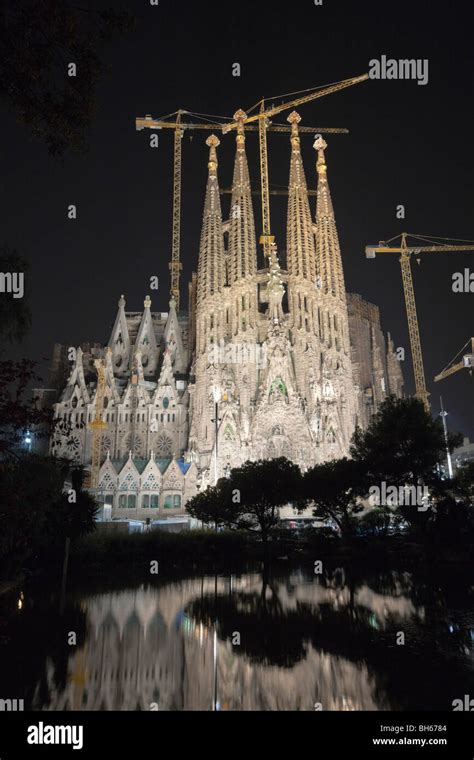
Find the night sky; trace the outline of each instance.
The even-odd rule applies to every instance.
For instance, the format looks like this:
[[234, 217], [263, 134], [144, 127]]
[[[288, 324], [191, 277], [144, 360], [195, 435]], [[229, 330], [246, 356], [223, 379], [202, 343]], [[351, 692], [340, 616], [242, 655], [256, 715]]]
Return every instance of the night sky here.
[[[380, 306], [383, 329], [392, 333], [397, 346], [405, 346], [407, 358], [403, 367], [408, 393], [413, 392], [413, 379], [399, 263], [396, 255], [365, 260], [364, 245], [391, 238], [404, 230], [422, 235], [474, 239], [472, 106], [474, 91], [473, 8], [457, 3], [326, 0], [318, 7], [312, 1], [215, 3], [160, 0], [158, 8], [139, 0], [125, 4], [136, 17], [136, 29], [110, 42], [101, 54], [107, 67], [97, 92], [97, 115], [88, 135], [89, 151], [84, 157], [69, 153], [62, 161], [53, 158], [5, 108], [2, 112], [2, 167], [1, 176], [2, 240], [31, 260], [33, 327], [20, 353], [40, 360], [51, 355], [53, 343], [107, 342], [121, 292], [126, 295], [128, 310], [141, 310], [152, 274], [160, 277], [160, 294], [154, 294], [153, 310], [168, 311], [172, 197], [172, 131], [160, 132], [160, 148], [150, 148], [148, 131], [135, 132], [134, 118], [149, 113], [157, 118], [180, 109], [231, 117], [238, 107], [248, 108], [264, 95], [279, 104], [287, 93], [327, 84], [367, 72], [371, 58], [429, 58], [429, 84], [420, 87], [415, 81], [369, 81], [299, 108], [303, 126], [347, 126], [351, 135], [327, 136], [328, 175], [340, 237], [347, 288]], [[467, 267], [474, 271], [474, 253], [424, 255], [420, 265], [413, 267], [426, 374], [435, 413], [442, 393], [450, 427], [474, 438], [473, 379], [465, 370], [437, 385], [431, 381], [473, 334], [473, 293], [453, 294], [452, 274]], [[207, 170], [206, 133], [198, 131], [183, 140], [182, 303], [187, 306], [187, 279], [196, 267]], [[288, 186], [290, 152], [289, 134], [269, 136], [271, 185]], [[221, 186], [231, 185], [235, 147], [234, 136], [228, 135], [219, 149], [219, 178]], [[286, 197], [272, 197], [272, 226], [281, 253], [285, 252]], [[301, 136], [308, 186], [316, 188], [313, 135]], [[246, 136], [252, 183], [259, 184], [256, 134]], [[67, 205], [77, 204], [78, 220], [67, 220]], [[396, 219], [396, 205], [405, 204], [406, 220]], [[254, 198], [258, 236], [260, 232], [259, 197]], [[232, 76], [232, 63], [241, 64], [241, 78]], [[228, 216], [229, 196], [223, 198], [224, 218]], [[111, 0], [99, 0], [93, 7], [112, 5]], [[284, 122], [288, 114], [283, 112], [275, 121]]]

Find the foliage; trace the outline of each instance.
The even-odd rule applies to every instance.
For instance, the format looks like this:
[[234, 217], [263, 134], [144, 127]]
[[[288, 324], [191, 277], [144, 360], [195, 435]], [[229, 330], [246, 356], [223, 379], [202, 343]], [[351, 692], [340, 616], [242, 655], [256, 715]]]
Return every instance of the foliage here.
[[196, 519], [207, 525], [212, 524], [216, 525], [220, 523], [230, 524], [235, 514], [235, 510], [232, 509], [232, 500], [224, 495], [224, 483], [214, 487], [210, 486], [204, 491], [197, 493], [186, 505], [187, 512]]
[[[0, 557], [7, 569], [23, 567], [34, 559], [41, 561], [46, 553], [62, 546], [66, 536], [75, 539], [94, 530], [96, 507], [93, 497], [81, 489], [84, 475], [81, 469], [70, 472], [70, 463], [63, 460], [27, 454], [9, 463], [4, 462], [0, 468], [0, 523], [2, 527], [0, 534]], [[68, 478], [75, 491], [75, 502], [70, 502], [66, 486]]]
[[430, 515], [430, 519], [427, 526], [427, 540], [449, 546], [465, 546], [472, 545], [474, 538], [474, 507], [461, 501], [457, 501], [453, 498], [448, 496], [437, 503]]
[[279, 508], [295, 501], [298, 495], [301, 474], [299, 468], [285, 458], [244, 463], [241, 467], [232, 470], [229, 477], [219, 481], [216, 487], [210, 488], [193, 498], [187, 505], [188, 512], [197, 519], [207, 524], [217, 522], [231, 528], [258, 533], [266, 543], [272, 531], [279, 523]]
[[362, 490], [363, 476], [364, 470], [360, 463], [345, 458], [317, 465], [309, 470], [304, 474], [302, 488], [304, 496], [308, 501], [314, 503], [314, 515], [323, 520], [332, 520], [337, 526], [341, 534], [346, 536], [352, 533], [354, 529], [354, 516], [360, 509], [358, 498]]
[[[384, 481], [389, 485], [418, 485], [421, 481], [426, 482], [432, 479], [437, 462], [444, 458], [445, 444], [443, 428], [440, 421], [431, 417], [420, 400], [413, 398], [398, 399], [392, 396], [385, 400], [366, 431], [357, 428], [352, 440], [351, 455], [355, 461], [363, 464], [366, 470], [369, 484], [377, 484]], [[451, 436], [450, 443], [451, 449], [458, 444], [460, 436]]]
[[170, 567], [182, 566], [187, 567], [197, 564], [213, 563], [218, 559], [227, 565], [233, 560], [241, 564], [243, 558], [249, 554], [250, 546], [255, 543], [249, 534], [233, 530], [218, 532], [206, 529], [173, 533], [157, 529], [142, 533], [128, 533], [116, 532], [113, 527], [101, 525], [99, 529], [92, 534], [80, 539], [72, 549], [72, 570], [75, 566], [82, 573], [83, 568], [96, 565], [101, 567], [136, 566], [142, 572], [143, 565], [159, 558], [160, 563], [166, 561]]
[[[130, 13], [113, 9], [100, 10], [73, 5], [63, 0], [5, 0], [0, 17], [0, 45], [2, 49], [0, 64], [0, 100], [13, 110], [19, 121], [27, 126], [35, 136], [45, 142], [51, 155], [62, 155], [66, 149], [84, 150], [86, 132], [93, 119], [95, 107], [95, 92], [104, 68], [100, 58], [100, 50], [104, 42], [132, 27]], [[72, 62], [77, 66], [77, 76], [68, 76], [68, 65]]]
[[24, 446], [24, 437], [27, 430], [35, 430], [36, 436], [49, 436], [52, 424], [52, 412], [47, 409], [41, 409], [37, 407], [35, 399], [30, 396], [30, 386], [33, 381], [39, 379], [35, 371], [36, 363], [27, 359], [18, 360], [0, 360], [0, 462], [10, 458], [21, 456], [21, 450]]
[[457, 469], [454, 477], [453, 486], [454, 491], [457, 497], [474, 507], [474, 461], [466, 463]]
[[357, 528], [357, 532], [363, 535], [368, 535], [380, 537], [385, 537], [387, 536], [394, 517], [392, 510], [388, 507], [381, 507], [373, 509], [361, 517], [358, 522]]

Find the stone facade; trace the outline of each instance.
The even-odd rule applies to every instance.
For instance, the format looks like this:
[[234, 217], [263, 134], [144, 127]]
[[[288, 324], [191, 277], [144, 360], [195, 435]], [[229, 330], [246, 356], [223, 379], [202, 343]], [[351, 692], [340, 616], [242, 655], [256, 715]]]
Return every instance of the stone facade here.
[[[192, 495], [246, 460], [286, 456], [304, 470], [316, 463], [347, 455], [356, 424], [365, 427], [387, 394], [403, 395], [403, 379], [391, 338], [386, 345], [377, 307], [364, 301], [361, 296], [346, 293], [340, 247], [327, 176], [326, 143], [320, 138], [316, 141], [318, 186], [314, 220], [310, 208], [298, 132], [299, 117], [295, 112], [288, 117], [292, 126], [287, 229], [287, 269], [281, 267], [276, 246], [271, 244], [265, 268], [258, 270], [255, 226], [242, 112], [237, 112], [237, 145], [229, 221], [223, 219], [218, 178], [218, 138], [209, 137], [209, 169], [197, 272], [189, 286], [189, 314], [177, 313], [173, 299], [166, 313], [153, 313], [148, 296], [142, 312], [128, 312], [122, 296], [108, 345], [73, 351], [71, 374], [54, 409], [59, 424], [51, 442], [52, 452], [88, 465], [91, 460], [91, 433], [87, 426], [94, 418], [96, 387], [94, 358], [105, 357], [107, 381], [104, 409], [103, 462], [99, 489], [113, 506], [113, 515], [149, 516], [152, 496], [154, 510], [179, 513]], [[55, 367], [61, 362], [56, 348]]]

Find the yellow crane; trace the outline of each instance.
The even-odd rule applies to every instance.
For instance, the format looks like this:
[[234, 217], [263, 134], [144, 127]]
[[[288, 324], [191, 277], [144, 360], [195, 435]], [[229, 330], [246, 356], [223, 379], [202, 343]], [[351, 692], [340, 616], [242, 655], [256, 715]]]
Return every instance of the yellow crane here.
[[[169, 266], [171, 274], [171, 297], [175, 300], [177, 310], [179, 310], [180, 300], [180, 275], [182, 268], [180, 253], [181, 214], [182, 151], [182, 139], [186, 131], [200, 130], [211, 131], [218, 129], [224, 129], [224, 123], [183, 122], [184, 114], [191, 118], [200, 118], [202, 115], [179, 109], [174, 115], [160, 119], [154, 119], [149, 115], [136, 118], [136, 131], [147, 129], [157, 130], [168, 129], [174, 130], [173, 190], [172, 256]], [[347, 134], [348, 130], [343, 128], [321, 127], [304, 127], [300, 131], [307, 133]], [[273, 131], [282, 133], [291, 131], [291, 127], [281, 124], [274, 124], [269, 128]], [[257, 131], [259, 127], [249, 127], [249, 131]], [[172, 121], [166, 120], [173, 117]]]
[[103, 359], [96, 359], [94, 363], [97, 373], [97, 386], [95, 404], [94, 420], [90, 422], [88, 427], [92, 432], [92, 446], [91, 469], [90, 485], [91, 489], [97, 491], [99, 484], [99, 477], [101, 462], [101, 454], [102, 436], [103, 432], [108, 426], [103, 420], [104, 400], [106, 384], [106, 366]]
[[[404, 233], [387, 242], [381, 241], [378, 246], [367, 246], [365, 250], [367, 258], [372, 259], [378, 254], [391, 253], [399, 253], [408, 324], [412, 356], [415, 383], [416, 395], [424, 404], [428, 412], [430, 408], [428, 399], [429, 395], [426, 385], [422, 351], [411, 267], [411, 255], [418, 256], [425, 253], [438, 253], [468, 251], [474, 251], [474, 241], [462, 241], [469, 244], [450, 244], [433, 242], [434, 237], [429, 238], [416, 235]], [[408, 245], [408, 237], [415, 239], [416, 243], [412, 245]], [[400, 245], [390, 245], [394, 240], [400, 239]], [[449, 240], [445, 238], [437, 238], [437, 240]], [[422, 244], [428, 241], [429, 245], [420, 244], [420, 240]]]
[[[262, 217], [262, 234], [259, 242], [263, 244], [265, 256], [268, 256], [275, 238], [271, 233], [271, 226], [269, 188], [267, 132], [271, 125], [271, 118], [284, 111], [293, 109], [299, 106], [365, 81], [369, 78], [368, 73], [360, 76], [344, 80], [326, 87], [321, 87], [315, 90], [309, 91], [297, 98], [279, 105], [265, 108], [266, 99], [262, 99], [259, 103], [259, 112], [246, 117], [243, 121], [244, 128], [249, 129], [249, 125], [258, 120], [259, 136], [261, 189]], [[223, 134], [239, 127], [240, 120], [223, 126]], [[321, 134], [323, 130], [318, 130]]]
[[[269, 120], [279, 113], [299, 106], [367, 80], [370, 76], [366, 74], [323, 87], [306, 91], [298, 99], [265, 109], [265, 98], [256, 105], [261, 106], [258, 114], [246, 115], [245, 119], [228, 123], [219, 123], [223, 117], [210, 117], [181, 109], [167, 117], [153, 119], [151, 115], [135, 118], [137, 132], [146, 129], [174, 129], [174, 165], [172, 258], [170, 263], [171, 277], [171, 294], [179, 308], [180, 294], [179, 283], [182, 267], [180, 259], [181, 180], [182, 176], [182, 138], [186, 130], [209, 130], [221, 129], [225, 135], [243, 123], [246, 131], [259, 131], [261, 188], [262, 200], [262, 221], [263, 233], [261, 237], [265, 253], [269, 253], [271, 244], [274, 240], [271, 232], [270, 211], [268, 169], [267, 130], [282, 133], [291, 132], [291, 127], [281, 124], [274, 124]], [[349, 130], [342, 128], [320, 127], [299, 127], [300, 133], [347, 134]], [[210, 123], [192, 122], [185, 123], [182, 118], [185, 115], [196, 119], [214, 118], [219, 120]], [[257, 120], [259, 125], [252, 125]]]
[[468, 369], [471, 375], [472, 375], [474, 367], [474, 337], [468, 341], [445, 368], [434, 379], [435, 382], [439, 382], [463, 369]]
[[[269, 195], [282, 196], [288, 196], [289, 193], [288, 188], [283, 188], [275, 187], [269, 190]], [[220, 194], [222, 195], [233, 194], [233, 187], [220, 188]], [[313, 189], [308, 189], [307, 193], [309, 197], [317, 197], [317, 190]], [[252, 195], [261, 196], [261, 190], [253, 189], [251, 191]]]

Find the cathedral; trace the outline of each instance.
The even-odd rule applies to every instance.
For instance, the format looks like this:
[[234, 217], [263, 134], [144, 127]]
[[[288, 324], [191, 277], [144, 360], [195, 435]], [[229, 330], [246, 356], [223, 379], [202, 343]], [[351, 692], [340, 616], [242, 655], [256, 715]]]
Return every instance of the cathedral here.
[[[229, 216], [223, 216], [218, 175], [218, 137], [208, 137], [208, 174], [197, 270], [190, 280], [188, 313], [180, 311], [172, 298], [166, 312], [154, 311], [148, 295], [140, 312], [128, 311], [124, 295], [120, 298], [116, 318], [107, 345], [89, 344], [76, 349], [54, 409], [57, 425], [50, 444], [52, 453], [90, 466], [92, 431], [87, 427], [95, 417], [97, 377], [93, 362], [100, 357], [105, 363], [106, 379], [99, 492], [113, 517], [145, 519], [152, 516], [164, 519], [185, 513], [185, 504], [192, 496], [246, 461], [286, 456], [304, 470], [318, 463], [347, 455], [355, 426], [365, 427], [387, 394], [403, 395], [403, 378], [392, 340], [382, 332], [378, 307], [346, 291], [341, 254], [328, 180], [325, 141], [319, 136], [315, 142], [317, 182], [316, 209], [311, 209], [300, 147], [299, 116], [295, 111], [287, 118], [291, 125], [286, 254], [284, 263], [273, 240], [269, 242], [265, 268], [258, 269], [256, 231], [246, 150], [245, 113], [238, 110], [235, 163]], [[56, 363], [59, 368], [66, 349], [56, 346]]]

